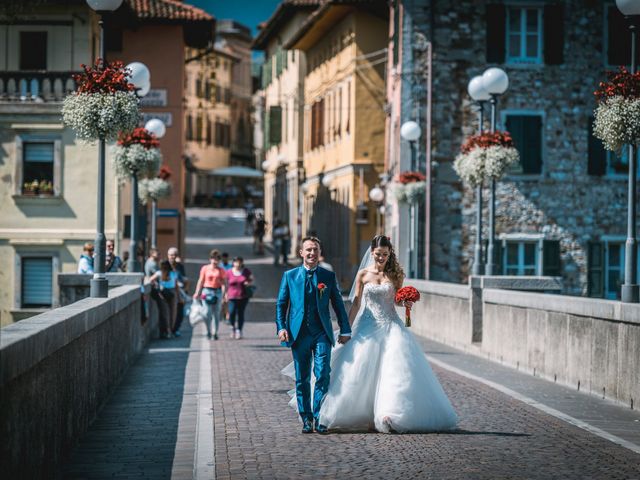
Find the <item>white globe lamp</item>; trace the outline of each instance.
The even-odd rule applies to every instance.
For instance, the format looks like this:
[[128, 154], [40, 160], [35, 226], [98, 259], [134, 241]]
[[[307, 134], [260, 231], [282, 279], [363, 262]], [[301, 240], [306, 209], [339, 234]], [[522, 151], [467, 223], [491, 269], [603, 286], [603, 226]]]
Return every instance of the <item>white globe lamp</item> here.
[[125, 67], [130, 71], [130, 76], [129, 80], [135, 87], [139, 96], [144, 96], [149, 92], [150, 88], [150, 72], [147, 66], [140, 62], [132, 62]]
[[96, 11], [114, 11], [118, 9], [123, 2], [123, 0], [86, 0], [89, 7]]
[[471, 79], [468, 85], [468, 94], [473, 100], [477, 102], [486, 101], [490, 100], [490, 95], [488, 91], [484, 88], [483, 77], [482, 75], [478, 75]]
[[635, 16], [640, 15], [640, 0], [616, 0], [616, 5], [622, 14], [626, 16]]
[[414, 121], [406, 121], [401, 127], [400, 133], [402, 137], [406, 140], [411, 142], [415, 141], [419, 139], [421, 135], [421, 131], [420, 127], [418, 123]]
[[149, 119], [146, 123], [144, 128], [151, 133], [152, 133], [159, 139], [165, 135], [166, 131], [166, 127], [164, 123], [159, 119]]
[[504, 70], [493, 66], [485, 71], [482, 76], [482, 83], [485, 90], [491, 95], [501, 95], [505, 93], [509, 86], [509, 81], [508, 76]]
[[369, 192], [369, 196], [370, 200], [376, 203], [381, 203], [384, 199], [384, 193], [382, 189], [377, 185], [376, 184]]
[[322, 185], [327, 188], [329, 188], [331, 184], [331, 178], [328, 176], [324, 176], [322, 180]]

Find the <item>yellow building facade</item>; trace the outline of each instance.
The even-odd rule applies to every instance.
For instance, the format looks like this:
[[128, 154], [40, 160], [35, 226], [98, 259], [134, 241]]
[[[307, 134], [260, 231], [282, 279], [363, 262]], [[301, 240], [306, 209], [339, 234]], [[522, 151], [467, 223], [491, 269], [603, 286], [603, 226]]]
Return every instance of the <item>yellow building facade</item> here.
[[384, 138], [385, 124], [384, 101], [384, 52], [387, 39], [381, 32], [387, 32], [387, 21], [384, 11], [377, 12], [352, 5], [334, 5], [330, 1], [316, 11], [295, 35], [287, 47], [300, 49], [306, 53], [307, 67], [304, 84], [303, 163], [306, 181], [300, 186], [303, 193], [303, 206], [302, 230], [308, 233], [318, 235], [323, 242], [325, 257], [334, 267], [341, 283], [344, 287], [352, 280], [362, 255], [376, 231], [376, 207], [369, 199], [369, 191], [377, 184], [384, 165]]
[[215, 192], [224, 190], [224, 179], [212, 175], [212, 170], [229, 166], [231, 155], [231, 103], [232, 69], [238, 58], [224, 46], [217, 45], [205, 50], [187, 48], [185, 74], [185, 153], [192, 168], [187, 179], [187, 193], [191, 204], [205, 203], [210, 202]]

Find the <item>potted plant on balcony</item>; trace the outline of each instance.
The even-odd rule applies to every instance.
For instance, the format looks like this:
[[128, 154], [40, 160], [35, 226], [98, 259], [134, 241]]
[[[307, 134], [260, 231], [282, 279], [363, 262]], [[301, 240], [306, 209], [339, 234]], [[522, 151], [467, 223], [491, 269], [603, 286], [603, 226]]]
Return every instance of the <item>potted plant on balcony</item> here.
[[498, 180], [504, 176], [508, 169], [519, 161], [519, 154], [514, 145], [511, 135], [505, 131], [498, 131], [491, 133], [486, 133], [469, 136], [461, 148], [461, 152], [454, 161], [454, 169], [460, 178], [466, 183], [472, 186], [477, 186], [486, 178]]
[[602, 140], [605, 149], [619, 153], [625, 144], [637, 145], [640, 141], [640, 72], [631, 73], [624, 67], [620, 67], [618, 72], [607, 72], [608, 82], [600, 82], [599, 87], [594, 93], [597, 98], [598, 104], [594, 113], [594, 136]]
[[51, 181], [43, 180], [35, 180], [23, 183], [22, 194], [24, 196], [53, 195], [53, 185]]
[[129, 82], [130, 72], [121, 62], [105, 63], [102, 59], [98, 59], [92, 67], [81, 65], [84, 72], [74, 76], [77, 86], [76, 91], [64, 98], [62, 110], [63, 122], [74, 130], [79, 138], [88, 141], [103, 139], [108, 141], [115, 140], [121, 132], [127, 133], [132, 131], [138, 123], [139, 119], [138, 99], [135, 94], [135, 85]]
[[121, 134], [116, 145], [113, 148], [113, 155], [116, 174], [119, 179], [123, 180], [135, 176], [139, 179], [143, 178], [154, 177], [158, 172], [162, 160], [162, 156], [159, 147], [159, 142], [155, 135], [144, 128], [140, 127], [135, 129], [129, 134]]
[[414, 171], [405, 171], [399, 175], [392, 189], [397, 200], [402, 203], [414, 204], [421, 200], [424, 196], [426, 187], [426, 178], [424, 174]]

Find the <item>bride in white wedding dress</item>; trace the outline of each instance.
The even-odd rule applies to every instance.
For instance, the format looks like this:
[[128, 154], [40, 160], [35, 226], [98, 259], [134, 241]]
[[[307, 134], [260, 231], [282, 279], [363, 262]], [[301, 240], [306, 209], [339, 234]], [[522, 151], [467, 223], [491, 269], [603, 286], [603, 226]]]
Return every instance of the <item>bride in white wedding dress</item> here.
[[[376, 430], [384, 433], [427, 432], [454, 430], [457, 423], [457, 416], [438, 380], [434, 374], [422, 350], [395, 310], [395, 293], [402, 285], [404, 274], [396, 258], [390, 240], [383, 235], [373, 238], [370, 251], [373, 258], [372, 264], [358, 272], [355, 283], [355, 295], [349, 316], [352, 327], [352, 339], [344, 345], [338, 345], [332, 353], [330, 386], [321, 407], [319, 423], [331, 430], [356, 431]], [[287, 375], [293, 375], [293, 364], [282, 370]], [[295, 407], [295, 396], [289, 404]]]

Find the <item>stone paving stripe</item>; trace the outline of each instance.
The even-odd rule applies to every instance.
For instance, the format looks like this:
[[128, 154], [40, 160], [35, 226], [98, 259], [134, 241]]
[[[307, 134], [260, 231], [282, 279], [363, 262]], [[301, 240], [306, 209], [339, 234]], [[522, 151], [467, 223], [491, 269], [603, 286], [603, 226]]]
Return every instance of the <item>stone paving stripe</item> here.
[[194, 332], [200, 347], [200, 369], [198, 389], [197, 416], [197, 425], [194, 474], [194, 480], [207, 480], [215, 478], [214, 430], [212, 396], [212, 374], [210, 350], [210, 341], [204, 336], [205, 326], [202, 322], [195, 326]]
[[426, 355], [430, 362], [452, 372], [488, 386], [546, 413], [585, 430], [593, 434], [624, 447], [636, 453], [640, 453], [640, 446], [604, 431], [583, 421], [570, 416], [499, 384], [467, 372], [450, 365], [430, 355]]

